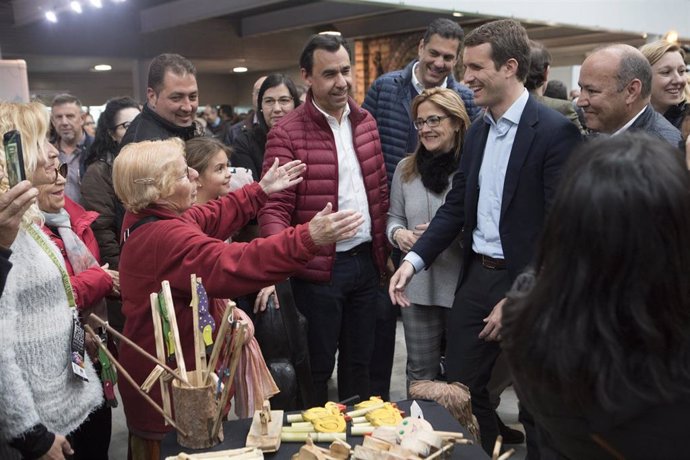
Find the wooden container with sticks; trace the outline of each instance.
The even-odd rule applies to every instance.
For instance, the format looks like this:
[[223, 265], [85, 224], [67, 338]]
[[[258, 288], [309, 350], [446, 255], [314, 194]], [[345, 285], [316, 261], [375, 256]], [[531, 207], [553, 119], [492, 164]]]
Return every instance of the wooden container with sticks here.
[[[124, 379], [135, 388], [148, 403], [164, 418], [165, 422], [177, 430], [179, 444], [189, 448], [209, 448], [223, 441], [222, 422], [231, 391], [246, 333], [247, 326], [233, 320], [234, 303], [229, 300], [214, 342], [212, 334], [215, 330], [215, 323], [208, 313], [208, 299], [200, 279], [191, 274], [192, 298], [190, 306], [193, 311], [195, 371], [188, 371], [184, 360], [177, 321], [169, 283], [163, 280], [161, 293], [150, 293], [150, 298], [157, 357], [152, 356], [135, 343], [115, 330], [95, 315], [90, 317], [125, 345], [131, 347], [144, 358], [154, 363], [155, 367], [141, 385], [136, 382], [100, 341], [90, 326], [85, 326], [86, 332], [93, 337]], [[147, 394], [158, 381], [160, 385], [162, 407]], [[176, 371], [166, 364], [172, 356], [177, 366]], [[222, 371], [219, 378], [215, 374], [216, 365]], [[170, 380], [172, 380], [172, 402], [170, 390]], [[211, 353], [207, 364], [207, 350]]]
[[180, 445], [186, 447], [196, 449], [212, 447], [223, 440], [223, 431], [219, 430], [215, 435], [211, 431], [214, 424], [218, 405], [214, 396], [214, 385], [210, 382], [204, 384], [200, 371], [191, 371], [186, 373], [191, 386], [186, 386], [175, 379], [172, 384], [172, 398], [176, 421], [180, 429], [177, 438]]

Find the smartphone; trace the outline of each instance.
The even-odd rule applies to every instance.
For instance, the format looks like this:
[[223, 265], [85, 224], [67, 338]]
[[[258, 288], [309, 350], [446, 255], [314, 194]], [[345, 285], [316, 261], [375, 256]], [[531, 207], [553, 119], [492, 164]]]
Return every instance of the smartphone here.
[[17, 130], [13, 130], [4, 134], [3, 139], [3, 144], [5, 153], [6, 165], [6, 170], [10, 187], [14, 186], [20, 182], [26, 179], [21, 140], [21, 135]]

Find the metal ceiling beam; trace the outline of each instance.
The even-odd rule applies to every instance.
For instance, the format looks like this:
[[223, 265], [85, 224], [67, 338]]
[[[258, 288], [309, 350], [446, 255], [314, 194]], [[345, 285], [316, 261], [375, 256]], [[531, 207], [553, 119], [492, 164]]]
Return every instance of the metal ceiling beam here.
[[141, 31], [145, 33], [152, 32], [194, 22], [226, 15], [240, 13], [244, 11], [272, 5], [284, 2], [284, 0], [176, 0], [153, 7], [141, 10], [140, 14], [141, 24]]
[[389, 12], [385, 17], [385, 20], [379, 17], [372, 17], [355, 20], [345, 20], [336, 22], [337, 29], [348, 39], [396, 34], [425, 29], [431, 21], [439, 17], [437, 13], [404, 10], [400, 11]]
[[241, 36], [245, 37], [301, 28], [312, 27], [333, 22], [383, 14], [394, 10], [385, 7], [361, 4], [317, 2], [309, 4], [286, 8], [242, 18], [239, 32]]

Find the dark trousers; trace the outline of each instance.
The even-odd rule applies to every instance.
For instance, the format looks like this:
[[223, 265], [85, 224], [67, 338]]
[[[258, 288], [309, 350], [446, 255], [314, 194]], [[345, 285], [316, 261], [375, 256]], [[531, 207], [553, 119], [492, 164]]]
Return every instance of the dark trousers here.
[[506, 270], [494, 270], [483, 267], [479, 258], [475, 256], [468, 265], [461, 284], [456, 294], [453, 306], [449, 313], [447, 333], [447, 348], [446, 352], [447, 376], [449, 382], [458, 381], [469, 387], [472, 400], [472, 410], [478, 421], [481, 433], [482, 446], [487, 453], [491, 454], [498, 432], [498, 428], [495, 411], [491, 403], [487, 386], [489, 382], [494, 364], [501, 350], [498, 342], [481, 340], [477, 337], [486, 324], [482, 321], [491, 313], [494, 306], [505, 296], [511, 285], [511, 279]]
[[356, 395], [364, 399], [371, 395], [369, 371], [374, 340], [377, 295], [379, 276], [372, 259], [370, 250], [366, 248], [362, 250], [345, 253], [336, 253], [330, 283], [315, 283], [293, 278], [291, 282], [294, 296], [297, 307], [306, 318], [308, 323], [308, 342], [312, 377], [315, 389], [315, 399], [317, 404], [322, 405], [328, 400], [327, 383], [334, 369], [336, 352], [338, 352], [338, 396], [341, 401]]
[[78, 428], [67, 437], [75, 453], [71, 458], [73, 460], [107, 460], [111, 434], [112, 425], [111, 408], [104, 403], [100, 407], [90, 414], [86, 420]]

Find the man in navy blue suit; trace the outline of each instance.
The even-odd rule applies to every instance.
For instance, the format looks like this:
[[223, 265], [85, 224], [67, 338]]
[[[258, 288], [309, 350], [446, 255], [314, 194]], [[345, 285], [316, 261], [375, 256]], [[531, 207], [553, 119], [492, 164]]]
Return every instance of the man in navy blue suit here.
[[[404, 307], [410, 304], [404, 292], [406, 285], [416, 272], [431, 265], [436, 257], [463, 231], [463, 260], [454, 303], [448, 322], [446, 359], [448, 380], [464, 383], [471, 391], [473, 411], [479, 422], [483, 447], [488, 452], [492, 451], [498, 432], [496, 415], [490, 402], [487, 386], [493, 366], [500, 352], [501, 313], [506, 294], [515, 278], [531, 261], [546, 213], [560, 178], [561, 170], [571, 151], [581, 140], [580, 133], [574, 125], [560, 114], [536, 102], [523, 86], [529, 67], [530, 47], [525, 29], [515, 20], [500, 20], [482, 25], [467, 36], [463, 56], [466, 84], [473, 90], [475, 102], [486, 109], [483, 119], [474, 121], [466, 137], [459, 172], [454, 176], [452, 189], [444, 203], [391, 280], [389, 291], [392, 301]], [[538, 454], [531, 449], [530, 455]]]

